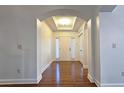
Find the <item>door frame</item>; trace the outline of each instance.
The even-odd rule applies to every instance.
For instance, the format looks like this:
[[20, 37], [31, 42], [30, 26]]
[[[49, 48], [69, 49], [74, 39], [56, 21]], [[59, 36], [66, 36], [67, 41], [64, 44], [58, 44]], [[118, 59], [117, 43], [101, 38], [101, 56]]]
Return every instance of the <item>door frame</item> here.
[[[70, 60], [62, 60], [60, 59], [61, 53], [59, 51], [59, 59], [56, 58], [57, 61], [80, 61], [76, 59], [78, 59], [76, 55], [77, 55], [76, 51], [77, 53], [76, 48], [75, 46], [75, 52], [76, 50], [75, 55], [75, 59], [72, 58], [71, 56], [72, 56], [71, 52], [69, 53], [70, 57]], [[61, 37], [70, 37], [70, 41], [72, 37], [73, 38], [77, 39], [75, 38], [77, 37], [73, 36], [69, 35], [71, 36], [56, 36], [57, 39], [58, 37], [59, 41]], [[55, 45], [56, 47], [56, 43], [55, 41]], [[59, 45], [60, 46], [60, 42]], [[60, 51], [60, 47], [59, 48]], [[77, 41], [77, 40], [76, 39], [76, 41]], [[56, 49], [55, 48], [55, 50], [56, 50]]]

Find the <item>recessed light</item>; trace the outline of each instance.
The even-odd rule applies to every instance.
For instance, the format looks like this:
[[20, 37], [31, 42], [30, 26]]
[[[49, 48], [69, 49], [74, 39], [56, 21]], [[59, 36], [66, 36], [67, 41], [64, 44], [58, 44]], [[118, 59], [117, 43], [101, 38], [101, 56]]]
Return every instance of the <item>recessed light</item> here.
[[59, 19], [59, 24], [62, 25], [70, 25], [71, 24], [71, 20], [67, 18], [63, 18]]
[[53, 19], [57, 28], [57, 30], [73, 30], [74, 25], [76, 18], [76, 16], [53, 16]]

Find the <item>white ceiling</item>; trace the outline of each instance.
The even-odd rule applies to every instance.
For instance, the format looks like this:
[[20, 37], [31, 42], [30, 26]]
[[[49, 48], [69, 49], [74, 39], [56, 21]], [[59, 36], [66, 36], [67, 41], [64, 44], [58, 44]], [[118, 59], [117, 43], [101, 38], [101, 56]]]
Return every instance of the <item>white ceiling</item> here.
[[75, 16], [54, 16], [52, 17], [56, 26], [57, 30], [73, 30], [74, 25], [77, 17]]

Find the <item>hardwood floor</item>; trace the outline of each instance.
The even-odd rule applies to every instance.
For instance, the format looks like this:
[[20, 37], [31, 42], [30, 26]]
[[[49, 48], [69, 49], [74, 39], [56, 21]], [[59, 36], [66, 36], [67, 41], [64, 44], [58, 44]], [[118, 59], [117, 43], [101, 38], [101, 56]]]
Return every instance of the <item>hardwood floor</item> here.
[[91, 82], [87, 79], [87, 71], [88, 73], [87, 69], [83, 69], [81, 64], [79, 63], [81, 62], [76, 62], [60, 61], [62, 62], [58, 61], [60, 62], [53, 62], [47, 69], [43, 74], [43, 77], [39, 84], [35, 85], [31, 84], [25, 85], [5, 85], [2, 87], [95, 87], [97, 86], [93, 83], [89, 83]]

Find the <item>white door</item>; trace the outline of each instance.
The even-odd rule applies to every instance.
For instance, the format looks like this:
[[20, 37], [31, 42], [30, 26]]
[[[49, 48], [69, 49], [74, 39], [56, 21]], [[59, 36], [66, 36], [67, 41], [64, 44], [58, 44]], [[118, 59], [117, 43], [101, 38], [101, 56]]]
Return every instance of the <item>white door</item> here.
[[76, 40], [73, 36], [71, 39], [70, 49], [71, 47], [71, 56], [72, 60], [76, 60]]
[[60, 42], [59, 38], [56, 38], [56, 60], [59, 60], [60, 56]]
[[80, 45], [79, 43], [80, 47], [80, 51], [79, 49], [80, 53], [80, 60], [83, 65], [83, 35], [81, 35], [80, 38]]
[[60, 37], [60, 60], [67, 61], [71, 60], [71, 54], [70, 56], [71, 51], [70, 44], [70, 37]]
[[62, 37], [56, 38], [56, 60], [65, 61], [71, 61], [76, 59], [76, 39], [72, 37], [68, 37], [64, 36]]

